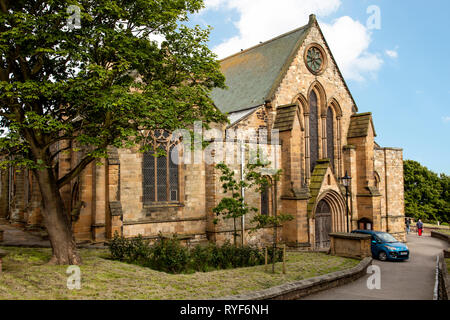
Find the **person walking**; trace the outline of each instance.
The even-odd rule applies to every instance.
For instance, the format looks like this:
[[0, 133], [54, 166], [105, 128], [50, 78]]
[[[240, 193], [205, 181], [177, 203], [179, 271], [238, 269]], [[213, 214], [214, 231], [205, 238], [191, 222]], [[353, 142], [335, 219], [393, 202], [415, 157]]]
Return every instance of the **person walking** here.
[[423, 231], [423, 227], [424, 227], [423, 223], [420, 218], [419, 221], [417, 223], [417, 227], [418, 235], [421, 236], [422, 236]]
[[407, 217], [409, 218], [406, 218], [406, 229], [408, 235], [410, 232], [411, 222], [411, 218]]

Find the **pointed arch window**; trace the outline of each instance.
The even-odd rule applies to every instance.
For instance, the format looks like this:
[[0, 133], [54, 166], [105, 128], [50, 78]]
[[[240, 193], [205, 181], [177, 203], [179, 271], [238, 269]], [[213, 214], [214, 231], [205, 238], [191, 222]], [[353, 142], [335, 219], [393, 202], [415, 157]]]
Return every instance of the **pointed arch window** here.
[[163, 155], [159, 154], [152, 149], [144, 154], [143, 159], [143, 200], [144, 204], [179, 202], [179, 178], [178, 157], [176, 145], [170, 144], [169, 134], [167, 132], [163, 132], [160, 136], [159, 144], [157, 150], [164, 151]]
[[269, 206], [270, 198], [270, 189], [269, 187], [265, 187], [261, 193], [261, 215], [269, 215], [270, 210]]
[[318, 124], [318, 107], [317, 109], [318, 101], [315, 91], [312, 91], [309, 98], [310, 104], [309, 124], [310, 132], [310, 171], [313, 172], [319, 157], [319, 147]]
[[329, 107], [327, 111], [327, 121], [326, 125], [327, 135], [327, 155], [330, 160], [333, 171], [334, 171], [335, 154], [334, 145], [334, 120], [333, 111], [331, 107]]

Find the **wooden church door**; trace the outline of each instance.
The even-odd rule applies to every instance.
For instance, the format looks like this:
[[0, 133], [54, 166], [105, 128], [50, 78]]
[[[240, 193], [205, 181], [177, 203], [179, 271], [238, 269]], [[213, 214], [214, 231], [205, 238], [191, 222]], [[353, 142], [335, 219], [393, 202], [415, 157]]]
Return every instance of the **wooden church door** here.
[[332, 231], [332, 219], [331, 210], [328, 204], [322, 199], [317, 206], [315, 217], [315, 236], [316, 242], [315, 244], [317, 249], [329, 248], [331, 244], [329, 233], [333, 232]]

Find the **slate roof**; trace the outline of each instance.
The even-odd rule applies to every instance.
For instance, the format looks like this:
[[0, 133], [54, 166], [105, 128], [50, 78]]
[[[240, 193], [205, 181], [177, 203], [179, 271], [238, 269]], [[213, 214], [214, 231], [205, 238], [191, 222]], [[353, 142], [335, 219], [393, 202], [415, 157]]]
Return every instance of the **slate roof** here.
[[297, 115], [298, 109], [298, 105], [296, 104], [291, 104], [289, 105], [281, 106], [277, 108], [277, 115], [274, 124], [274, 130], [278, 130], [281, 132], [288, 131], [292, 130], [295, 117]]
[[221, 71], [225, 76], [228, 89], [221, 89], [217, 88], [212, 91], [211, 96], [215, 104], [222, 113], [230, 113], [245, 110], [262, 105], [267, 101], [274, 87], [278, 86], [280, 78], [294, 57], [304, 40], [312, 22], [309, 24], [273, 39], [221, 60]]
[[356, 114], [351, 116], [351, 119], [348, 133], [347, 137], [349, 138], [353, 138], [364, 137], [368, 135], [368, 131], [370, 126], [369, 124], [371, 124], [374, 131], [374, 136], [376, 136], [375, 128], [374, 127], [371, 113], [365, 113], [361, 114]]

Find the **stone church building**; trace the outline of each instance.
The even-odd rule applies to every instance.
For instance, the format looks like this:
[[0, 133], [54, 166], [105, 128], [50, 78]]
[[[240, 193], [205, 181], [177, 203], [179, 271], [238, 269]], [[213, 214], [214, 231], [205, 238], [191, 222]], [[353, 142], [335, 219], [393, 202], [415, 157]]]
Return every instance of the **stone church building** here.
[[[370, 229], [389, 232], [400, 240], [405, 240], [403, 178], [403, 157], [401, 149], [380, 147], [375, 141], [376, 132], [371, 113], [360, 113], [317, 22], [312, 14], [307, 25], [221, 60], [221, 65], [228, 89], [215, 89], [211, 95], [218, 109], [229, 116], [230, 124], [213, 126], [225, 135], [236, 129], [265, 129], [269, 132], [267, 151], [275, 161], [275, 167], [282, 170], [281, 179], [265, 192], [246, 191], [245, 199], [263, 214], [291, 214], [295, 218], [283, 226], [278, 233], [281, 240], [293, 247], [311, 249], [329, 247], [329, 233], [358, 229]], [[170, 157], [158, 158], [129, 149], [111, 149], [103, 166], [92, 164], [69, 186], [64, 187], [61, 192], [73, 221], [73, 229], [77, 240], [101, 242], [111, 238], [116, 232], [126, 237], [144, 236], [149, 239], [156, 239], [159, 233], [178, 236], [193, 242], [211, 241], [222, 242], [233, 237], [232, 221], [214, 223], [215, 215], [213, 211], [223, 196], [219, 172], [211, 161], [177, 163]], [[11, 170], [2, 172], [0, 188], [0, 219], [28, 228], [39, 228], [42, 224], [39, 189], [28, 171]], [[271, 240], [272, 228], [251, 233], [250, 215], [245, 220], [245, 243], [256, 244]], [[165, 147], [170, 153], [174, 148], [170, 135], [161, 130], [151, 134], [156, 147]], [[58, 170], [62, 173], [77, 165], [79, 154], [60, 154]], [[225, 141], [214, 139], [209, 147], [214, 157]], [[346, 173], [352, 178], [347, 197], [342, 178]], [[235, 160], [229, 165], [239, 173], [241, 163]], [[272, 141], [271, 132], [279, 132], [279, 141]], [[243, 142], [247, 146], [256, 142], [250, 138]], [[240, 158], [238, 145], [235, 158]], [[181, 147], [178, 155], [184, 157]], [[240, 220], [237, 229], [242, 229]]]

